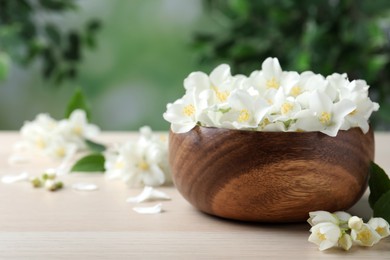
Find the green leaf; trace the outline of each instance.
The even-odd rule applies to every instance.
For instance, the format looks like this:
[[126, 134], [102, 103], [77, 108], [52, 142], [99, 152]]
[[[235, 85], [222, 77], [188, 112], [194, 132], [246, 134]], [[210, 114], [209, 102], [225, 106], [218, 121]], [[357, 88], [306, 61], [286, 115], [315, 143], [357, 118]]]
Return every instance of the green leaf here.
[[67, 107], [65, 114], [65, 117], [68, 118], [73, 111], [77, 109], [81, 109], [85, 111], [87, 116], [88, 120], [90, 120], [90, 110], [85, 98], [85, 97], [80, 89], [76, 89], [75, 93], [74, 94], [68, 104]]
[[97, 143], [88, 139], [85, 140], [88, 147], [91, 151], [99, 153], [104, 151], [106, 150], [106, 146], [99, 143]]
[[104, 166], [105, 160], [103, 154], [99, 153], [94, 153], [86, 156], [82, 158], [75, 163], [71, 169], [71, 172], [104, 172], [105, 170]]
[[390, 181], [389, 177], [382, 168], [377, 165], [376, 163], [372, 162], [371, 161], [370, 169], [370, 173], [369, 184], [370, 190], [369, 201], [371, 208], [373, 208], [377, 201], [381, 198], [383, 194], [388, 193], [389, 190], [390, 192]]
[[390, 189], [389, 191], [382, 195], [376, 203], [373, 209], [374, 215], [374, 217], [379, 217], [383, 218], [389, 222], [390, 222]]
[[9, 68], [9, 58], [7, 54], [5, 53], [0, 52], [0, 81], [5, 79], [7, 77]]

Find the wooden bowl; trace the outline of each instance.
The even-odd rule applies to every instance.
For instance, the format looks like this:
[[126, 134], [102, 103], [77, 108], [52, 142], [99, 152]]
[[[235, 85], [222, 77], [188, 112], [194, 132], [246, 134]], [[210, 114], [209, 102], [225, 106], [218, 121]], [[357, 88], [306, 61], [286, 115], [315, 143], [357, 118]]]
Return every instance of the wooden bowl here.
[[270, 222], [292, 222], [307, 221], [310, 211], [325, 210], [330, 212], [347, 209], [357, 202], [367, 188], [370, 161], [374, 160], [374, 137], [372, 129], [365, 135], [358, 127], [345, 131], [340, 131], [336, 137], [331, 137], [319, 132], [259, 132], [200, 127], [196, 127], [189, 132], [182, 134], [169, 133], [169, 160], [175, 185], [181, 194], [194, 206], [203, 212], [225, 218], [247, 221]]

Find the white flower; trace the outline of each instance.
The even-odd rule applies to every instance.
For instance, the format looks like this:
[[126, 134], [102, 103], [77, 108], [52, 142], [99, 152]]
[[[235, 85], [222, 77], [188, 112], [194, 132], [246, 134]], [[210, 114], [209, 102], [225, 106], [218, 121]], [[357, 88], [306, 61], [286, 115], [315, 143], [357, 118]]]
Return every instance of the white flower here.
[[323, 251], [324, 250], [329, 249], [329, 248], [338, 246], [339, 240], [342, 234], [340, 229], [339, 226], [333, 223], [329, 222], [323, 222], [325, 223], [320, 223], [313, 226], [310, 230], [311, 234], [308, 240], [310, 242], [314, 243], [319, 246], [319, 250]]
[[320, 223], [325, 223], [329, 222], [337, 225], [339, 224], [339, 220], [336, 215], [326, 211], [315, 211], [309, 213], [310, 218], [308, 219], [308, 223], [312, 226], [316, 225]]
[[45, 154], [50, 157], [55, 158], [61, 159], [66, 157], [67, 155], [72, 154], [73, 154], [73, 151], [78, 150], [76, 149], [80, 146], [75, 144], [75, 143], [65, 139], [60, 135], [52, 135], [49, 143], [44, 151]]
[[379, 105], [377, 103], [373, 102], [367, 97], [362, 97], [364, 98], [353, 100], [356, 105], [356, 107], [353, 111], [346, 115], [344, 124], [342, 128], [344, 129], [348, 129], [352, 127], [359, 127], [362, 129], [363, 133], [367, 133], [369, 129], [369, 127], [368, 120], [372, 112], [376, 111], [379, 109]]
[[118, 158], [115, 163], [115, 170], [120, 170], [122, 178], [127, 182], [130, 187], [140, 187], [144, 185], [154, 186], [158, 186], [163, 184], [165, 180], [165, 176], [162, 170], [158, 165], [158, 158], [154, 157], [156, 147], [153, 145], [148, 146], [148, 145], [143, 146], [140, 142], [135, 143], [129, 143], [122, 148], [120, 152], [121, 155]]
[[285, 95], [284, 91], [281, 87], [276, 93], [274, 97], [274, 100], [271, 105], [269, 112], [270, 116], [267, 118], [272, 122], [285, 122], [295, 118], [295, 116], [300, 110], [301, 112], [301, 107], [299, 103], [295, 101], [294, 97], [289, 97]]
[[348, 100], [342, 100], [336, 103], [333, 103], [329, 96], [322, 92], [317, 91], [313, 91], [310, 97], [309, 105], [309, 109], [296, 114], [297, 120], [296, 126], [300, 129], [306, 131], [319, 131], [324, 133], [330, 136], [336, 136], [340, 128], [344, 121], [344, 117], [353, 111], [357, 107], [352, 101]]
[[360, 127], [364, 133], [368, 133], [369, 127], [368, 120], [371, 114], [379, 109], [379, 105], [376, 103], [371, 101], [368, 96], [368, 91], [369, 87], [364, 80], [355, 80], [348, 83], [344, 83], [342, 87], [339, 88], [340, 94], [340, 99], [346, 99], [350, 100], [356, 104], [356, 108], [350, 113], [345, 117], [345, 121], [341, 129], [348, 129], [352, 127]]
[[197, 95], [202, 92], [202, 91], [207, 90], [210, 88], [210, 80], [207, 74], [206, 74], [202, 72], [192, 72], [192, 73], [188, 75], [188, 77], [184, 79], [184, 86], [187, 92], [188, 91], [193, 92]]
[[167, 161], [168, 159], [167, 143], [163, 140], [156, 138], [151, 134], [151, 130], [147, 128], [141, 128], [141, 136], [135, 141], [129, 141], [121, 146], [112, 154], [107, 154], [105, 163], [106, 177], [110, 179], [117, 178], [121, 178], [131, 187], [152, 186], [158, 186], [170, 183], [171, 179]]
[[352, 217], [349, 213], [342, 211], [336, 211], [338, 212], [334, 212], [333, 215], [334, 215], [338, 218], [339, 222], [339, 226], [342, 228], [348, 228], [348, 222], [351, 217]]
[[221, 125], [226, 128], [243, 129], [247, 129], [251, 128], [255, 129], [268, 111], [269, 107], [267, 103], [264, 99], [259, 96], [252, 96], [246, 91], [238, 89], [233, 92], [230, 97], [228, 102], [230, 106], [229, 111], [222, 115], [220, 119]]
[[380, 241], [381, 237], [370, 225], [363, 223], [361, 228], [359, 230], [353, 229], [351, 229], [351, 236], [354, 242], [362, 246], [372, 246]]
[[215, 101], [219, 103], [225, 103], [229, 97], [230, 95], [231, 87], [233, 80], [232, 75], [231, 77], [230, 67], [226, 64], [222, 64], [217, 67], [210, 73], [211, 89], [214, 91]]
[[26, 122], [23, 126], [20, 131], [22, 137], [32, 148], [36, 148], [40, 150], [46, 149], [50, 141], [51, 135], [57, 127], [58, 123], [52, 118], [47, 114], [38, 114], [35, 120], [30, 122]]
[[[366, 225], [361, 218], [354, 216], [342, 211], [335, 212], [332, 214], [326, 211], [309, 212], [310, 217], [308, 221], [312, 227], [310, 230], [312, 233], [309, 238], [309, 241], [319, 245], [321, 251], [337, 245], [345, 250], [349, 250], [353, 244], [353, 242], [362, 246], [372, 246], [380, 241], [380, 239], [389, 236], [390, 233], [389, 228], [389, 223], [385, 220], [381, 218], [372, 218]], [[336, 244], [336, 237], [338, 241]]]
[[85, 139], [89, 139], [93, 138], [99, 134], [100, 130], [97, 126], [89, 123], [84, 110], [76, 109], [71, 114], [68, 119], [64, 119], [59, 122], [59, 130], [64, 138], [76, 144], [81, 149], [85, 148]]
[[171, 128], [173, 132], [178, 133], [182, 133], [187, 132], [196, 126], [198, 122], [198, 118], [202, 111], [206, 106], [205, 100], [202, 100], [196, 97], [194, 91], [190, 91], [181, 99], [177, 100], [175, 103], [167, 105], [167, 111], [163, 115], [164, 119], [171, 122]]
[[299, 74], [295, 72], [283, 72], [281, 67], [277, 58], [267, 58], [262, 64], [262, 71], [254, 72], [251, 76], [251, 80], [253, 85], [262, 93], [271, 92], [275, 92], [282, 86], [287, 89], [289, 89], [296, 84], [299, 80]]
[[[242, 75], [231, 75], [230, 67], [225, 64], [218, 66], [208, 75], [202, 72], [192, 72], [184, 81], [184, 86], [186, 90], [184, 97], [167, 106], [167, 110], [164, 114], [164, 118], [171, 123], [171, 130], [176, 133], [184, 133], [189, 131], [197, 125], [209, 127], [253, 130], [260, 131], [304, 131], [308, 132], [319, 131], [330, 136], [336, 136], [339, 130], [347, 130], [353, 127], [360, 127], [365, 134], [369, 128], [368, 120], [372, 113], [378, 110], [379, 105], [368, 98], [368, 84], [362, 80], [349, 81], [346, 74], [339, 74], [335, 73], [327, 77], [308, 71], [302, 73], [283, 71], [277, 58], [267, 58], [262, 64], [262, 69], [251, 73], [249, 77]], [[255, 103], [260, 101], [260, 105]]]
[[360, 218], [356, 216], [351, 217], [348, 221], [348, 227], [351, 229], [359, 230], [361, 229], [363, 224], [363, 220]]
[[385, 219], [381, 218], [373, 218], [369, 220], [367, 224], [375, 230], [381, 237], [382, 238], [384, 238], [390, 235], [389, 224]]
[[184, 81], [184, 85], [186, 90], [186, 94], [189, 92], [197, 97], [202, 93], [206, 92], [208, 94], [203, 94], [203, 97], [207, 97], [206, 101], [209, 105], [214, 104], [221, 104], [225, 103], [230, 95], [232, 88], [233, 82], [238, 80], [239, 83], [242, 83], [239, 78], [234, 79], [230, 72], [230, 67], [225, 64], [221, 64], [212, 71], [209, 76], [202, 72], [194, 72], [189, 75]]
[[340, 223], [344, 223], [347, 224], [348, 222], [351, 217], [352, 216], [348, 213], [343, 211], [337, 211], [332, 214], [334, 215], [338, 218]]
[[99, 132], [99, 128], [95, 125], [89, 124], [87, 120], [85, 112], [82, 110], [74, 110], [68, 119], [64, 119], [60, 121], [56, 121], [47, 114], [39, 114], [34, 121], [26, 122], [20, 131], [23, 139], [22, 146], [34, 152], [38, 151], [52, 158], [62, 159], [74, 154], [76, 150], [80, 150], [86, 148], [85, 140], [96, 136]]

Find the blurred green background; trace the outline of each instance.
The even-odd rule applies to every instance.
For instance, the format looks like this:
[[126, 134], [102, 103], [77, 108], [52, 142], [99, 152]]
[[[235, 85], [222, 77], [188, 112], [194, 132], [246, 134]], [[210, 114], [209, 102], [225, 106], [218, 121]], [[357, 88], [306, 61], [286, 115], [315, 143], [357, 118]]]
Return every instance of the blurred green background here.
[[[128, 0], [95, 1], [91, 0], [61, 1], [57, 0], [15, 1], [0, 0], [0, 77], [6, 76], [0, 83], [0, 130], [19, 129], [25, 120], [32, 120], [37, 113], [47, 112], [57, 119], [62, 118], [68, 101], [76, 88], [80, 87], [86, 95], [92, 109], [92, 121], [105, 130], [136, 130], [143, 125], [148, 125], [157, 130], [167, 130], [169, 125], [161, 118], [167, 103], [175, 100], [183, 95], [183, 79], [191, 72], [197, 70], [208, 72], [219, 63], [226, 62], [232, 65], [233, 73], [245, 73], [260, 68], [261, 61], [269, 56], [279, 57], [283, 69], [303, 71], [310, 69], [318, 73], [347, 72], [351, 78], [365, 78], [372, 87], [372, 98], [381, 103], [381, 110], [372, 119], [377, 130], [389, 129], [390, 119], [390, 1], [342, 0], [295, 1], [291, 0], [260, 1], [232, 0], [156, 0], [150, 1]], [[34, 19], [30, 22], [31, 15], [25, 15], [18, 6], [22, 2], [28, 6], [33, 3], [45, 7], [44, 12], [34, 13]], [[30, 33], [31, 27], [46, 24], [50, 20], [50, 26], [44, 27], [47, 39], [39, 39]], [[63, 6], [60, 2], [74, 2], [74, 6]], [[59, 55], [64, 58], [60, 61], [54, 59]], [[71, 31], [66, 37], [58, 37]], [[9, 25], [14, 18], [14, 25]]]

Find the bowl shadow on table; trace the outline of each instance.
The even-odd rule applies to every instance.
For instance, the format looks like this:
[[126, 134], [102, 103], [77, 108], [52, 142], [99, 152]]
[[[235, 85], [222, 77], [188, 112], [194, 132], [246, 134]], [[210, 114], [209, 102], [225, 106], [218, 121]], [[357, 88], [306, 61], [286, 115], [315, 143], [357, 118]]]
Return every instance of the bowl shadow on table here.
[[279, 223], [255, 222], [246, 221], [230, 219], [217, 216], [206, 213], [199, 210], [193, 207], [192, 208], [193, 212], [201, 218], [206, 219], [219, 225], [230, 226], [232, 229], [237, 228], [243, 229], [242, 228], [252, 231], [257, 230], [262, 231], [260, 230], [275, 231], [284, 231], [287, 229], [292, 232], [307, 233], [311, 226], [306, 222], [301, 222]]
[[[250, 232], [266, 232], [279, 233], [282, 237], [287, 233], [297, 237], [297, 239], [305, 238], [309, 238], [310, 234], [310, 225], [306, 222], [275, 223], [251, 222], [228, 219], [202, 212], [193, 207], [192, 208], [193, 212], [201, 218], [205, 218], [220, 225], [229, 226], [234, 230], [236, 228], [242, 229], [243, 228]], [[382, 240], [372, 248], [353, 245], [349, 251], [345, 251], [340, 248], [333, 248], [317, 253], [328, 255], [341, 256], [354, 259], [363, 252], [369, 253], [372, 252], [374, 256], [379, 252], [388, 253], [390, 250], [390, 237], [389, 237]], [[346, 211], [352, 215], [362, 216], [367, 222], [372, 216], [368, 201], [368, 196], [364, 195], [353, 207]], [[313, 251], [318, 250], [314, 244], [307, 242], [307, 246], [313, 247]]]
[[[286, 230], [303, 233], [309, 233], [310, 225], [306, 221], [296, 222], [286, 222], [288, 223], [278, 222], [273, 223], [265, 222], [252, 222], [230, 219], [217, 216], [206, 213], [196, 209], [197, 208], [192, 207], [193, 213], [200, 215], [198, 217], [207, 218], [211, 221], [214, 221], [219, 223], [223, 223], [227, 225], [231, 225], [233, 227], [247, 227], [248, 229], [275, 230]], [[351, 214], [361, 217], [367, 222], [372, 216], [372, 211], [369, 205], [368, 198], [368, 193], [366, 193], [358, 202], [349, 209], [345, 211]], [[309, 215], [306, 217], [309, 218]]]

